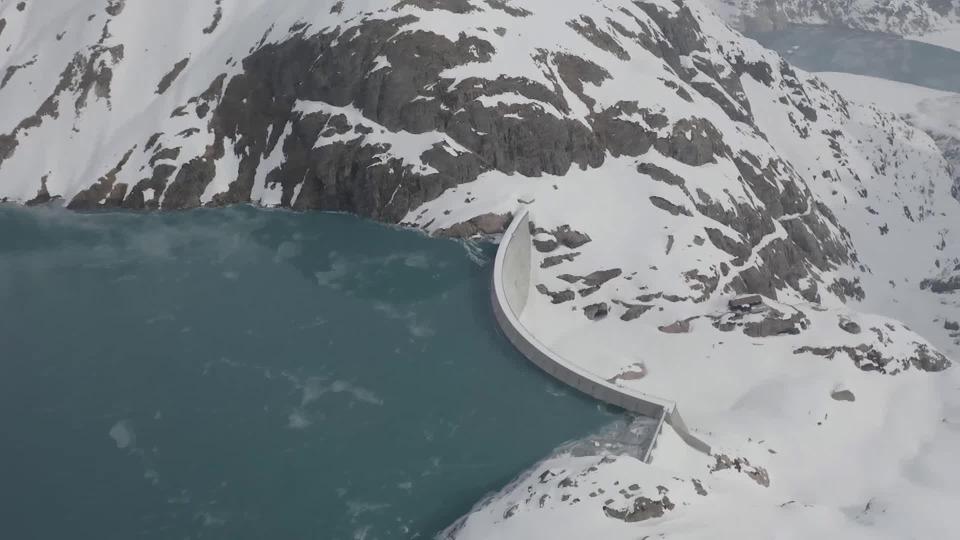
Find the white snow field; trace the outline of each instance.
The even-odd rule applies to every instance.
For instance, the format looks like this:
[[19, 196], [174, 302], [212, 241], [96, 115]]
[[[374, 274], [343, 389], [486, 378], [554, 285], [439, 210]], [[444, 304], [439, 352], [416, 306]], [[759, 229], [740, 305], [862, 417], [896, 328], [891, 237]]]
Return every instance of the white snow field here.
[[[616, 384], [676, 401], [691, 431], [712, 445], [714, 456], [697, 453], [666, 428], [650, 465], [630, 456], [576, 456], [562, 450], [477, 506], [443, 535], [458, 539], [955, 538], [960, 528], [949, 516], [960, 501], [960, 378], [950, 364], [960, 358], [960, 235], [949, 164], [931, 136], [899, 115], [917, 115], [907, 103], [892, 112], [846, 95], [734, 31], [698, 0], [385, 0], [29, 1], [0, 3], [0, 67], [7, 75], [0, 98], [0, 198], [21, 202], [58, 196], [99, 208], [121, 200], [138, 208], [188, 207], [230, 201], [304, 209], [347, 210], [444, 235], [473, 222], [474, 233], [493, 217], [526, 208], [534, 225], [531, 285], [522, 321], [541, 343]], [[730, 310], [728, 301], [750, 291], [767, 298], [748, 311]], [[904, 97], [941, 121], [944, 109], [923, 109], [950, 96]], [[373, 194], [361, 209], [358, 192], [337, 191], [352, 181]], [[392, 103], [373, 89], [399, 88], [411, 95]], [[367, 161], [336, 161], [349, 146]], [[438, 75], [421, 81], [425, 66], [440, 66]], [[889, 107], [899, 88], [876, 97]], [[286, 43], [305, 53], [281, 57]], [[150, 182], [166, 164], [169, 180]], [[196, 163], [216, 170], [205, 178]], [[277, 57], [253, 57], [266, 49]]]

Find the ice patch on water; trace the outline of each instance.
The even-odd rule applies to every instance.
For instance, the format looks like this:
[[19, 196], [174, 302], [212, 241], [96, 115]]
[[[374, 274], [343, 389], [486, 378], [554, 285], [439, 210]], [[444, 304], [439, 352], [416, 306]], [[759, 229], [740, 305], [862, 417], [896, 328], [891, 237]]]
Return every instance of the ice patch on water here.
[[398, 307], [393, 305], [382, 302], [375, 302], [373, 305], [373, 309], [384, 314], [388, 318], [401, 320], [407, 317], [407, 315], [401, 312]]
[[227, 272], [223, 272], [223, 276], [225, 279], [235, 281], [239, 279], [239, 273], [234, 271], [225, 271]]
[[426, 338], [436, 335], [436, 331], [427, 323], [418, 319], [415, 311], [402, 311], [399, 307], [389, 304], [381, 302], [376, 302], [373, 306], [374, 310], [382, 313], [388, 318], [406, 322], [408, 330], [415, 338]]
[[196, 517], [204, 527], [223, 527], [227, 522], [226, 518], [207, 511], [201, 511], [196, 514]]
[[288, 427], [292, 429], [303, 429], [310, 426], [313, 421], [308, 415], [306, 408], [326, 394], [349, 394], [353, 400], [371, 405], [382, 406], [384, 401], [372, 390], [341, 380], [330, 381], [322, 377], [311, 377], [304, 381], [296, 376], [288, 373], [282, 374], [295, 385], [302, 392], [299, 406], [288, 415]]
[[440, 457], [435, 456], [430, 458], [430, 462], [428, 468], [421, 473], [421, 477], [426, 477], [435, 475], [439, 473], [441, 468], [441, 461]]
[[319, 316], [317, 316], [310, 322], [299, 325], [299, 329], [303, 330], [321, 327], [327, 324], [328, 322], [327, 320]]
[[564, 397], [569, 396], [567, 392], [557, 387], [557, 385], [551, 382], [546, 385], [546, 392], [550, 395], [556, 397]]
[[351, 394], [356, 400], [370, 404], [377, 405], [382, 405], [383, 401], [372, 391], [365, 388], [353, 385], [345, 381], [338, 381], [340, 380], [334, 382], [330, 388], [333, 393], [343, 393], [345, 392]]
[[162, 314], [151, 318], [145, 321], [146, 325], [151, 325], [155, 324], [159, 322], [164, 322], [176, 320], [174, 316], [167, 314]]
[[331, 252], [330, 256], [332, 260], [329, 270], [315, 272], [315, 277], [318, 283], [322, 287], [328, 287], [336, 289], [340, 288], [338, 281], [347, 275], [349, 266], [348, 261], [336, 252]]
[[436, 331], [430, 326], [428, 324], [419, 322], [415, 320], [408, 324], [409, 331], [414, 337], [421, 338], [431, 337], [436, 335]]
[[149, 481], [153, 485], [157, 485], [159, 482], [159, 474], [156, 470], [148, 468], [144, 473], [144, 478]]
[[373, 391], [363, 387], [355, 385], [349, 382], [341, 380], [336, 380], [328, 383], [326, 378], [318, 377], [310, 377], [302, 386], [301, 407], [305, 407], [327, 393], [340, 394], [346, 393], [351, 395], [352, 398], [358, 401], [378, 406], [383, 404], [383, 400]]
[[478, 266], [484, 267], [489, 263], [489, 259], [486, 257], [480, 244], [472, 240], [467, 239], [460, 242], [464, 249], [469, 259]]
[[136, 443], [136, 437], [132, 422], [128, 420], [120, 420], [109, 430], [109, 435], [114, 441], [118, 449], [122, 449], [133, 448]]
[[312, 377], [304, 384], [301, 402], [301, 406], [306, 406], [316, 400], [328, 390], [323, 385], [324, 379]]
[[305, 412], [301, 409], [294, 409], [288, 416], [288, 428], [299, 430], [305, 429], [312, 424], [311, 420], [307, 417]]
[[422, 253], [415, 253], [408, 255], [404, 258], [404, 264], [409, 267], [413, 268], [422, 269], [427, 269], [431, 266], [428, 258], [426, 254]]
[[166, 501], [168, 504], [185, 505], [191, 503], [191, 496], [190, 491], [182, 488], [176, 496], [168, 497]]
[[301, 253], [301, 248], [299, 244], [291, 241], [284, 241], [278, 246], [274, 260], [277, 263], [296, 257]]
[[363, 501], [346, 501], [348, 513], [353, 519], [363, 514], [381, 511], [390, 507], [392, 505], [385, 503], [374, 503]]

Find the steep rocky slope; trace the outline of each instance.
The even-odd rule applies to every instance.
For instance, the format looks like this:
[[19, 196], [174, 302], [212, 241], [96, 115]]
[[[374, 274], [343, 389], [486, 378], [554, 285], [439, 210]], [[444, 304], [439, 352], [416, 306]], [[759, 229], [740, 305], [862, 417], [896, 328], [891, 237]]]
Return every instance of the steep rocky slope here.
[[[59, 198], [73, 208], [181, 209], [249, 202], [265, 206], [345, 211], [446, 236], [498, 234], [521, 205], [531, 209], [537, 265], [527, 322], [541, 340], [615, 382], [679, 400], [690, 425], [719, 450], [713, 459], [691, 453], [667, 433], [652, 468], [631, 457], [558, 456], [489, 501], [448, 533], [465, 538], [529, 538], [531, 527], [562, 537], [584, 537], [571, 523], [589, 524], [612, 539], [674, 532], [671, 537], [705, 537], [719, 522], [726, 538], [742, 532], [748, 507], [757, 537], [768, 537], [784, 522], [800, 534], [846, 537], [898, 534], [920, 523], [933, 535], [952, 531], [927, 518], [957, 496], [926, 470], [957, 474], [939, 448], [957, 448], [951, 421], [957, 406], [951, 360], [958, 352], [956, 284], [960, 254], [948, 164], [932, 139], [893, 114], [849, 99], [733, 31], [697, 1], [663, 0], [556, 2], [548, 0], [186, 1], [66, 0], [54, 3], [0, 2], [0, 49], [5, 70], [0, 100], [0, 197], [31, 205]], [[767, 301], [745, 312], [727, 309], [726, 301], [740, 293], [761, 293]], [[897, 493], [910, 493], [917, 502], [896, 507]], [[947, 489], [937, 504], [920, 504]]]

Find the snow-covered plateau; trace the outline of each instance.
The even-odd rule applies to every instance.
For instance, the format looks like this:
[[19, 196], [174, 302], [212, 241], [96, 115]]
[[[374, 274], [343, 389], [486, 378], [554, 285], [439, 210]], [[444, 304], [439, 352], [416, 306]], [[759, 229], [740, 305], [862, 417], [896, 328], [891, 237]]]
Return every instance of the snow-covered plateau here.
[[[960, 375], [950, 367], [960, 351], [960, 209], [947, 156], [931, 135], [957, 111], [946, 94], [876, 105], [840, 80], [807, 74], [732, 29], [701, 0], [166, 0], [0, 0], [0, 199], [32, 205], [59, 199], [74, 209], [172, 210], [240, 203], [349, 212], [451, 238], [501, 234], [520, 207], [530, 211], [534, 264], [523, 323], [547, 346], [618, 385], [677, 401], [691, 430], [712, 445], [712, 457], [694, 451], [667, 427], [649, 465], [633, 456], [560, 451], [483, 502], [443, 534], [450, 538], [674, 538], [955, 538], [960, 532], [950, 510], [960, 504]], [[914, 0], [947, 21], [957, 19], [954, 3]], [[730, 299], [760, 293], [765, 301], [747, 309], [730, 309]]]

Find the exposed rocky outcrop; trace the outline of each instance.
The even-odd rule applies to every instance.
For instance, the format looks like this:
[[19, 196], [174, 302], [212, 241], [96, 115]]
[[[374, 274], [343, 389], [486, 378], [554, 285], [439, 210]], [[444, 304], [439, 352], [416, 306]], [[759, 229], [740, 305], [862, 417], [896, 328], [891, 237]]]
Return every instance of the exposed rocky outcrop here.
[[929, 289], [931, 292], [940, 294], [949, 293], [960, 290], [960, 274], [943, 278], [933, 278], [922, 280], [920, 287], [925, 290]]
[[668, 334], [685, 334], [691, 332], [691, 323], [693, 319], [685, 319], [666, 325], [658, 327], [659, 331]]
[[748, 459], [740, 457], [732, 458], [724, 454], [719, 454], [714, 456], [715, 462], [710, 469], [710, 473], [716, 473], [721, 471], [732, 470], [745, 475], [761, 486], [766, 487], [770, 487], [770, 478], [766, 469], [758, 466], [752, 465]]
[[638, 497], [634, 499], [632, 508], [626, 509], [616, 509], [605, 506], [603, 508], [604, 513], [608, 517], [629, 523], [641, 522], [650, 519], [662, 517], [667, 512], [672, 510], [676, 507], [670, 500], [668, 496], [664, 495], [658, 500], [653, 500], [646, 497]]
[[591, 238], [586, 234], [573, 229], [568, 225], [563, 225], [551, 231], [548, 231], [537, 227], [531, 222], [530, 226], [532, 234], [551, 238], [544, 240], [534, 239], [534, 244], [538, 251], [546, 253], [550, 252], [561, 246], [570, 249], [577, 249], [590, 242]]
[[598, 321], [606, 318], [609, 314], [609, 307], [607, 303], [603, 302], [602, 303], [592, 304], [583, 308], [584, 315], [591, 321]]
[[856, 335], [861, 333], [861, 329], [860, 325], [855, 322], [845, 318], [841, 318], [838, 324], [841, 329], [848, 333]]
[[872, 345], [818, 347], [804, 346], [795, 350], [794, 354], [809, 353], [832, 360], [840, 353], [844, 353], [853, 362], [855, 366], [864, 371], [874, 371], [882, 374], [895, 375], [911, 368], [929, 372], [939, 372], [951, 367], [952, 362], [939, 352], [931, 349], [928, 345], [914, 342], [912, 354], [906, 358], [895, 358], [891, 356], [885, 356]]
[[572, 290], [568, 289], [556, 292], [552, 291], [542, 284], [538, 284], [535, 289], [542, 294], [550, 297], [553, 304], [560, 304], [574, 300], [576, 296]]
[[733, 305], [730, 311], [714, 318], [713, 326], [726, 333], [740, 328], [745, 335], [755, 338], [763, 338], [787, 334], [792, 335], [798, 335], [809, 326], [809, 321], [805, 314], [798, 310], [788, 314], [773, 307], [762, 304], [747, 304], [746, 310]]
[[838, 390], [834, 390], [831, 394], [831, 398], [836, 401], [849, 402], [855, 402], [856, 400], [854, 393], [849, 390], [843, 389]]
[[436, 231], [437, 236], [452, 238], [469, 238], [479, 236], [490, 236], [504, 233], [509, 226], [512, 219], [511, 214], [494, 214], [490, 213], [475, 217], [465, 222], [460, 223], [447, 228]]
[[618, 303], [626, 308], [624, 312], [621, 316], [620, 319], [626, 322], [636, 320], [655, 307], [653, 305], [645, 304], [632, 304], [621, 302]]
[[585, 276], [577, 276], [569, 274], [562, 274], [557, 278], [571, 284], [582, 283], [585, 287], [579, 290], [580, 296], [588, 296], [597, 291], [606, 283], [618, 277], [623, 273], [621, 269], [612, 269], [608, 270], [602, 270], [593, 272]]
[[545, 269], [559, 265], [565, 262], [571, 262], [581, 254], [578, 252], [564, 254], [545, 257], [541, 263], [540, 267]]

